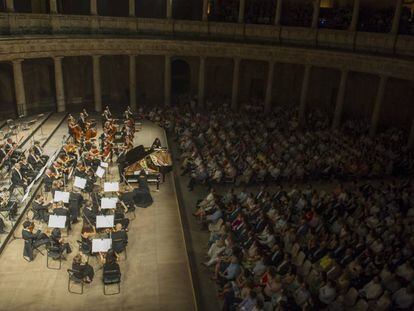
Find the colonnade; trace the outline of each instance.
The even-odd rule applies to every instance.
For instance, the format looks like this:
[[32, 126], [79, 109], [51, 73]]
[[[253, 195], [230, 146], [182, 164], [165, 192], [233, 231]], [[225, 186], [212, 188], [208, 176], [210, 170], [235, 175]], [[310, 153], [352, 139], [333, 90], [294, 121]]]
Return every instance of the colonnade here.
[[[28, 109], [26, 101], [22, 65], [23, 59], [12, 60], [16, 103], [19, 116], [27, 114]], [[57, 56], [53, 58], [54, 65], [56, 104], [56, 108], [58, 112], [64, 112], [66, 109], [65, 90], [62, 63], [63, 56]], [[347, 83], [349, 72], [348, 68], [343, 68], [341, 71], [336, 101], [332, 123], [332, 129], [335, 130], [339, 128], [341, 123], [345, 98]], [[370, 136], [374, 136], [376, 134], [380, 119], [388, 77], [385, 75], [380, 75], [371, 120]], [[313, 66], [309, 64], [304, 66], [304, 71], [300, 93], [299, 108], [299, 122], [301, 126], [306, 126], [306, 114], [308, 95], [310, 84], [311, 74]], [[95, 111], [102, 111], [101, 75], [100, 64], [101, 55], [92, 55], [93, 79], [94, 101]], [[267, 79], [265, 88], [264, 109], [266, 113], [270, 112], [272, 108], [273, 96], [272, 92], [274, 83], [275, 69], [275, 60], [268, 60], [268, 66]], [[233, 58], [233, 68], [231, 98], [231, 107], [234, 111], [239, 109], [239, 87], [241, 58]], [[133, 110], [137, 110], [136, 83], [136, 59], [137, 55], [129, 55], [129, 83], [130, 105]], [[171, 69], [172, 55], [165, 55], [164, 78], [164, 103], [167, 107], [171, 102], [171, 78], [172, 74]], [[203, 107], [205, 102], [205, 87], [206, 57], [201, 56], [199, 64], [198, 89], [198, 103], [199, 107]], [[414, 145], [414, 120], [409, 142], [409, 144]]]
[[[393, 34], [397, 34], [398, 32], [403, 4], [403, 0], [397, 0], [390, 33]], [[354, 0], [352, 16], [348, 31], [356, 31], [357, 29], [360, 7], [360, 0]], [[313, 0], [313, 12], [311, 24], [311, 28], [318, 28], [319, 17], [321, 0]], [[276, 6], [274, 23], [276, 26], [280, 26], [283, 3], [288, 0], [277, 0]], [[239, 6], [238, 23], [244, 23], [246, 0], [239, 0]], [[173, 15], [173, 0], [166, 0], [166, 18], [171, 19]], [[203, 0], [202, 11], [202, 21], [208, 21], [208, 0]], [[97, 0], [90, 0], [90, 15], [98, 15], [98, 7]], [[58, 14], [57, 0], [49, 0], [50, 14]], [[135, 17], [136, 13], [135, 0], [129, 0], [129, 17]], [[14, 12], [15, 10], [13, 0], [6, 0], [6, 8], [7, 12]]]

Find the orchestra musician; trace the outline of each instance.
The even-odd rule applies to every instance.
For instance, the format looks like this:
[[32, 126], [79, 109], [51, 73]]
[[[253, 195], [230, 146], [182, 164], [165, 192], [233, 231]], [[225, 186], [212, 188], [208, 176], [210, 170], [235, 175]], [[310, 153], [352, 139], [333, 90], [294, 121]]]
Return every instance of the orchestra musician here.
[[83, 217], [84, 223], [87, 223], [91, 225], [91, 226], [95, 226], [96, 222], [96, 220], [97, 212], [93, 209], [91, 204], [87, 203], [86, 203], [82, 211], [83, 213]]
[[52, 213], [55, 215], [62, 216], [66, 216], [66, 221], [65, 226], [70, 230], [71, 228], [70, 223], [71, 225], [70, 216], [70, 212], [68, 208], [67, 209], [63, 203], [64, 202], [56, 202], [52, 204]]
[[33, 165], [29, 164], [25, 158], [22, 158], [21, 162], [20, 160], [19, 163], [21, 168], [20, 170], [23, 176], [28, 182], [29, 183], [33, 180], [36, 175], [38, 170], [36, 170], [31, 166]]
[[78, 120], [77, 123], [82, 130], [83, 134], [86, 130], [86, 120], [85, 115], [81, 112]]
[[44, 233], [43, 233], [39, 230], [36, 231], [36, 233], [33, 233], [35, 228], [34, 223], [30, 221], [26, 220], [23, 224], [22, 234], [22, 238], [25, 240], [24, 247], [23, 256], [29, 259], [27, 260], [29, 261], [33, 261], [34, 257], [33, 253], [34, 249], [40, 247], [41, 245], [45, 245], [49, 243], [49, 237]]
[[46, 169], [45, 175], [43, 179], [44, 187], [44, 191], [47, 193], [52, 191], [52, 187], [55, 180], [56, 182], [57, 178], [56, 174], [53, 173], [51, 169]]
[[78, 253], [73, 259], [72, 265], [72, 269], [74, 272], [74, 276], [79, 279], [83, 280], [86, 283], [90, 283], [93, 281], [94, 275], [94, 270], [92, 266], [88, 264], [88, 263], [84, 258], [81, 253]]
[[50, 241], [51, 247], [63, 257], [63, 252], [66, 252], [66, 254], [71, 254], [72, 250], [69, 243], [65, 242], [63, 238], [62, 239], [61, 229], [59, 228], [54, 228], [50, 236]]
[[10, 200], [11, 196], [10, 190], [6, 188], [3, 188], [0, 192], [0, 211], [3, 212], [8, 212], [8, 219], [14, 221], [16, 216], [17, 216], [17, 207], [18, 207], [16, 202]]
[[87, 117], [88, 119], [89, 115], [87, 112], [85, 108], [83, 108], [82, 112], [84, 115], [86, 119]]
[[132, 119], [133, 114], [132, 110], [130, 106], [128, 106], [124, 113], [124, 116], [126, 120]]
[[116, 223], [114, 231], [110, 234], [110, 238], [112, 239], [112, 249], [118, 254], [119, 254], [124, 250], [128, 243], [128, 237], [127, 232], [123, 229], [123, 225], [120, 223]]
[[42, 159], [43, 163], [46, 163], [48, 161], [49, 157], [50, 156], [44, 155], [43, 148], [41, 146], [39, 141], [35, 141], [34, 144], [34, 150], [36, 155]]
[[82, 129], [78, 124], [76, 120], [70, 115], [68, 119], [68, 128], [69, 134], [73, 139], [75, 143], [80, 143], [83, 133]]
[[26, 178], [25, 179], [21, 171], [21, 167], [19, 163], [16, 163], [13, 169], [12, 170], [11, 177], [11, 181], [14, 187], [15, 186], [19, 186], [23, 187], [24, 191], [25, 191], [28, 185], [28, 182]]
[[44, 164], [42, 160], [37, 155], [35, 151], [34, 147], [33, 147], [29, 149], [29, 154], [27, 160], [28, 162], [33, 168], [37, 170], [42, 168]]
[[39, 220], [44, 222], [48, 222], [49, 216], [49, 208], [51, 204], [46, 202], [45, 197], [40, 194], [37, 194], [33, 203], [32, 207], [34, 214], [34, 218], [35, 220]]
[[2, 217], [0, 217], [0, 234], [4, 234], [8, 233], [8, 232], [4, 230], [6, 226]]
[[104, 123], [111, 120], [112, 118], [112, 113], [110, 111], [108, 106], [106, 106], [104, 111], [102, 115], [103, 117], [103, 121]]

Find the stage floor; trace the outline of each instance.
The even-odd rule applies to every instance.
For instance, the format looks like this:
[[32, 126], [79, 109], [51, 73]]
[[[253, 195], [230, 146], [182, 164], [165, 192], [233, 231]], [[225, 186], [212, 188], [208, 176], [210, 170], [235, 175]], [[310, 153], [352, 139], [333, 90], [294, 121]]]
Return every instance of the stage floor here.
[[[68, 279], [67, 269], [71, 268], [72, 258], [77, 252], [76, 240], [80, 239], [81, 222], [72, 226], [72, 231], [68, 239], [74, 251], [63, 261], [61, 270], [51, 270], [46, 268], [46, 257], [38, 254], [33, 262], [29, 263], [22, 258], [24, 241], [20, 239], [12, 241], [6, 248], [0, 258], [0, 310], [63, 310], [185, 310], [195, 310], [194, 294], [176, 195], [172, 176], [168, 175], [159, 192], [155, 191], [155, 186], [151, 186], [154, 204], [146, 209], [137, 209], [136, 219], [131, 222], [129, 231], [128, 256], [126, 261], [122, 255], [120, 264], [122, 275], [121, 294], [112, 296], [103, 296], [102, 270], [97, 271], [99, 264], [95, 258], [91, 258], [90, 262], [95, 269], [95, 280], [90, 284], [85, 286], [83, 295], [70, 294], [67, 289]], [[142, 144], [147, 148], [155, 138], [159, 137], [165, 146], [166, 139], [164, 131], [150, 122], [144, 121], [143, 128], [136, 136], [135, 145]], [[54, 135], [53, 139], [58, 146], [63, 135]], [[17, 237], [21, 237], [21, 226], [16, 232]], [[112, 174], [113, 178], [118, 178], [116, 174]]]

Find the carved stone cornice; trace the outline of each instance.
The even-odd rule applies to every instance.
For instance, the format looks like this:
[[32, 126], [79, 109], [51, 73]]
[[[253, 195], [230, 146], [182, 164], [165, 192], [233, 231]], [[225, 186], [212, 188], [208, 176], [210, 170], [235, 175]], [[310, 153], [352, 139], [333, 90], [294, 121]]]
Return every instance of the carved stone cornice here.
[[0, 40], [0, 61], [11, 61], [15, 59], [40, 58], [60, 56], [111, 55], [127, 55], [134, 54], [192, 56], [215, 57], [222, 57], [270, 61], [284, 63], [308, 65], [375, 74], [404, 79], [414, 81], [414, 61], [410, 60], [379, 55], [360, 54], [351, 52], [280, 46], [204, 41], [194, 41], [159, 39], [119, 38], [102, 38], [89, 36], [84, 38], [74, 37], [33, 38], [15, 39], [17, 38]]

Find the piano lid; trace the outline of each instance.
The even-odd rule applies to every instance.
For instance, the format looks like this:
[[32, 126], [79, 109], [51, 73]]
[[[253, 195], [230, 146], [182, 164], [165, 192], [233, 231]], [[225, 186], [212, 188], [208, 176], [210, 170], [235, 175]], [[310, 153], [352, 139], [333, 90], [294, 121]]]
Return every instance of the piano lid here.
[[127, 152], [125, 155], [120, 157], [117, 161], [119, 163], [124, 163], [124, 165], [128, 166], [132, 164], [145, 158], [145, 157], [153, 152], [152, 150], [145, 151], [144, 145], [140, 145], [136, 147]]

